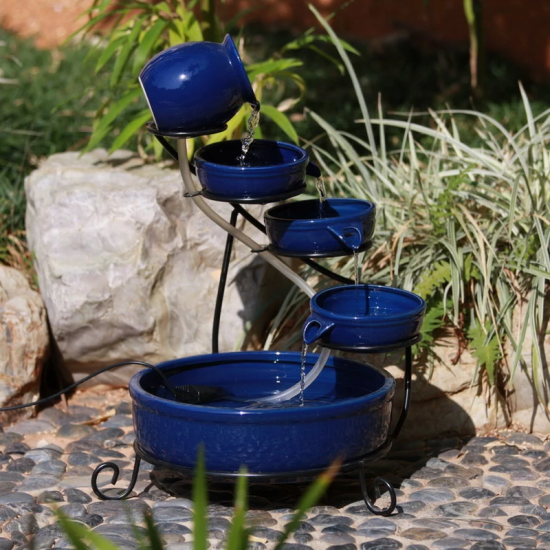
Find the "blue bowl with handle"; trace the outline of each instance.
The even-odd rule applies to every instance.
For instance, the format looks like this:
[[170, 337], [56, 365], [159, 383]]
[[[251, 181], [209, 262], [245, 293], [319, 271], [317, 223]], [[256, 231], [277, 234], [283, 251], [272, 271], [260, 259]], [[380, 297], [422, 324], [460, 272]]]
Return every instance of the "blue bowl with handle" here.
[[[158, 365], [175, 386], [192, 385], [215, 387], [221, 397], [209, 404], [196, 405], [177, 402], [163, 385], [158, 374], [151, 369], [142, 371], [131, 379], [129, 389], [132, 400], [136, 441], [140, 448], [155, 460], [186, 468], [195, 468], [198, 448], [204, 445], [206, 468], [211, 473], [237, 473], [243, 465], [250, 474], [279, 474], [326, 468], [338, 457], [349, 463], [357, 460], [382, 446], [388, 437], [395, 381], [388, 373], [363, 363], [331, 357], [313, 384], [304, 391], [305, 405], [300, 407], [299, 398], [275, 405], [256, 405], [248, 400], [270, 395], [294, 385], [300, 381], [301, 355], [297, 352], [258, 351], [215, 354], [178, 359]], [[317, 354], [308, 354], [305, 368], [310, 369], [318, 358]]]
[[365, 200], [342, 198], [331, 198], [323, 201], [315, 200], [300, 201], [279, 205], [269, 209], [264, 216], [266, 231], [273, 251], [280, 255], [291, 256], [306, 256], [310, 257], [348, 255], [370, 247], [375, 226], [376, 209], [373, 203]]
[[229, 140], [204, 146], [195, 153], [194, 162], [197, 176], [202, 187], [204, 196], [217, 200], [239, 202], [266, 202], [280, 200], [300, 194], [305, 188], [307, 175], [320, 177], [320, 169], [310, 161], [308, 152], [296, 145], [270, 140], [259, 139], [253, 141], [246, 155], [244, 163], [241, 164], [242, 144], [240, 140]]
[[226, 124], [237, 112], [245, 102], [255, 105], [257, 100], [237, 50], [230, 36], [228, 34], [221, 44], [210, 42], [190, 42], [174, 46], [158, 54], [147, 63], [139, 75], [139, 80], [151, 111], [157, 128], [160, 133], [182, 133], [200, 135], [205, 135], [222, 131], [226, 128]]
[[312, 297], [310, 303], [310, 315], [303, 326], [303, 339], [308, 345], [318, 340], [321, 345], [325, 344], [329, 347], [338, 347], [351, 348], [389, 346], [412, 340], [419, 335], [426, 307], [425, 301], [419, 296], [411, 292], [393, 287], [374, 285], [346, 285], [333, 287], [322, 291]]

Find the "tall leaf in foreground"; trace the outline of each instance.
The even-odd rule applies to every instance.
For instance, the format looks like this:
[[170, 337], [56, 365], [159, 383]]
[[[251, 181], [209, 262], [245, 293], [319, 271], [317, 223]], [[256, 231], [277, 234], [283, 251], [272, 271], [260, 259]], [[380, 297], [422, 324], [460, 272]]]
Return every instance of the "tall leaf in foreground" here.
[[207, 539], [208, 535], [207, 504], [207, 491], [204, 452], [204, 447], [201, 445], [198, 450], [197, 457], [197, 466], [195, 472], [193, 484], [193, 526], [194, 550], [206, 550], [208, 545]]
[[286, 526], [284, 530], [282, 539], [279, 540], [274, 550], [282, 550], [288, 537], [296, 530], [308, 510], [317, 503], [324, 494], [341, 467], [341, 460], [336, 460], [331, 464], [329, 468], [316, 479], [310, 486], [300, 500], [298, 504], [293, 518]]

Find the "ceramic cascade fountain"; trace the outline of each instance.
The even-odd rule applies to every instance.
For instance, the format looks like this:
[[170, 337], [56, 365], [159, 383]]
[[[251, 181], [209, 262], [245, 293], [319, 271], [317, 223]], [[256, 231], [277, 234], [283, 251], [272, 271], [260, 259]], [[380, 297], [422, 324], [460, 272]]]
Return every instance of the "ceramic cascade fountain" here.
[[[141, 460], [169, 469], [192, 473], [200, 445], [204, 446], [207, 475], [214, 478], [235, 478], [243, 465], [250, 479], [289, 481], [316, 476], [338, 458], [343, 460], [342, 472], [357, 470], [365, 503], [374, 514], [389, 515], [396, 507], [396, 491], [383, 477], [373, 480], [377, 496], [383, 487], [390, 493], [390, 504], [381, 510], [368, 496], [365, 465], [386, 455], [402, 427], [410, 404], [412, 359], [411, 346], [418, 341], [425, 305], [422, 299], [410, 292], [390, 287], [359, 284], [327, 270], [310, 258], [351, 255], [369, 248], [375, 228], [375, 205], [366, 200], [325, 198], [284, 203], [268, 209], [263, 225], [249, 214], [244, 205], [276, 203], [297, 196], [305, 190], [307, 176], [320, 177], [321, 173], [304, 149], [287, 143], [247, 137], [244, 151], [240, 139], [207, 145], [196, 152], [192, 167], [188, 163], [186, 139], [220, 132], [245, 102], [260, 108], [232, 39], [228, 35], [221, 45], [205, 42], [180, 44], [161, 53], [148, 62], [139, 78], [154, 119], [147, 127], [178, 162], [188, 196], [203, 213], [229, 233], [213, 325], [213, 354], [177, 359], [140, 372], [129, 381], [136, 438], [134, 474], [129, 487], [116, 497], [100, 491], [96, 479], [102, 470], [113, 470], [113, 484], [118, 476], [118, 466], [110, 461], [97, 466], [92, 477], [92, 488], [101, 499], [122, 499], [129, 495], [135, 483]], [[311, 314], [303, 329], [305, 344], [319, 343], [321, 354], [268, 351], [218, 353], [216, 336], [232, 242], [235, 237], [293, 281], [311, 300]], [[390, 429], [395, 382], [388, 373], [364, 363], [330, 356], [332, 349], [363, 353], [381, 352], [398, 348], [405, 348], [405, 394], [403, 407], [391, 434]], [[317, 293], [278, 257], [298, 257], [341, 285]], [[269, 245], [264, 247], [236, 228], [238, 214], [268, 235]], [[213, 212], [207, 200], [230, 202], [234, 209], [229, 222]], [[177, 140], [175, 149], [167, 139]]]

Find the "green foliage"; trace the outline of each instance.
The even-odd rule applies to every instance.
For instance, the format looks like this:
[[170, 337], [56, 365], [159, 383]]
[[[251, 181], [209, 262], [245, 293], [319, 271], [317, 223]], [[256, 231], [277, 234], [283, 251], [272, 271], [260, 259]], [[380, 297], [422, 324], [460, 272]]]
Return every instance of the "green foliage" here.
[[[550, 208], [548, 179], [550, 127], [550, 108], [536, 114], [521, 84], [522, 120], [515, 114], [516, 129], [510, 131], [498, 120], [484, 113], [470, 109], [445, 109], [426, 113], [386, 116], [380, 100], [374, 115], [366, 100], [361, 82], [344, 48], [338, 46], [338, 38], [316, 11], [312, 8], [339, 51], [355, 92], [360, 116], [353, 129], [339, 130], [325, 117], [311, 110], [308, 114], [324, 135], [311, 143], [313, 157], [322, 167], [329, 196], [355, 197], [372, 200], [377, 206], [377, 222], [372, 249], [360, 256], [363, 281], [414, 290], [427, 299], [428, 310], [423, 333], [428, 342], [443, 322], [459, 335], [458, 350], [467, 342], [489, 384], [500, 384], [515, 372], [526, 352], [532, 352], [532, 380], [541, 402], [546, 402], [548, 382], [543, 373], [541, 343], [546, 324], [544, 309], [550, 275]], [[328, 261], [330, 268], [353, 278], [353, 261], [338, 259]], [[508, 342], [513, 352], [506, 357], [503, 351]], [[279, 315], [279, 324], [284, 327], [289, 318]], [[536, 344], [526, 349], [529, 339]], [[293, 304], [288, 303], [285, 308], [291, 312]], [[469, 128], [466, 138], [461, 128]]]
[[419, 283], [413, 288], [414, 292], [426, 300], [434, 294], [436, 290], [437, 290], [450, 281], [451, 277], [451, 267], [449, 261], [441, 261], [436, 263], [432, 269], [427, 268], [427, 272], [422, 274]]
[[[202, 446], [198, 450], [197, 461], [193, 484], [193, 550], [203, 550], [208, 548], [207, 491], [204, 450]], [[291, 534], [297, 530], [307, 511], [316, 504], [326, 491], [340, 468], [340, 461], [336, 461], [310, 485], [298, 503], [292, 520], [286, 525], [281, 538], [273, 550], [282, 550]], [[228, 550], [247, 550], [252, 530], [246, 523], [248, 493], [245, 468], [240, 471], [242, 475], [237, 479], [235, 493], [234, 514], [225, 547]], [[76, 550], [118, 550], [118, 546], [81, 523], [70, 519], [60, 510], [57, 513], [59, 522], [65, 533]], [[146, 531], [143, 536], [137, 528], [135, 532], [140, 550], [162, 550], [164, 546], [160, 535], [149, 512], [144, 515]]]
[[490, 384], [494, 386], [496, 382], [496, 367], [499, 361], [502, 357], [499, 347], [499, 340], [496, 334], [490, 336], [490, 332], [487, 327], [483, 328], [478, 324], [474, 324], [468, 331], [468, 336], [470, 339], [470, 347], [472, 350], [472, 354], [477, 360], [478, 365], [486, 370]]
[[[31, 277], [31, 261], [26, 247], [24, 233], [25, 207], [24, 178], [45, 157], [58, 152], [77, 150], [87, 141], [94, 111], [100, 106], [101, 97], [108, 85], [107, 78], [94, 76], [90, 64], [95, 63], [95, 52], [90, 53], [90, 48], [85, 46], [64, 47], [53, 51], [38, 50], [30, 40], [21, 39], [0, 28], [0, 140], [0, 262], [22, 269]], [[108, 146], [113, 136], [107, 136], [104, 144]], [[92, 88], [96, 93], [90, 95]]]
[[[111, 146], [112, 151], [127, 145], [136, 135], [141, 148], [152, 149], [153, 139], [144, 132], [144, 123], [147, 119], [147, 106], [139, 88], [138, 75], [148, 59], [167, 48], [184, 42], [209, 40], [220, 43], [224, 33], [231, 30], [228, 24], [226, 29], [216, 14], [216, 1], [202, 1], [199, 18], [197, 1], [167, 0], [157, 3], [136, 0], [128, 3], [121, 3], [117, 0], [94, 0], [91, 7], [83, 13], [88, 19], [76, 34], [81, 34], [85, 38], [92, 34], [105, 35], [105, 26], [110, 29], [107, 40], [100, 40], [96, 48], [99, 52], [95, 66], [95, 75], [109, 73], [109, 94], [95, 114], [92, 135], [84, 150], [89, 150], [102, 143], [106, 136], [111, 133], [119, 134]], [[298, 142], [297, 134], [291, 122], [284, 112], [300, 101], [305, 91], [305, 82], [295, 70], [303, 64], [298, 59], [284, 57], [284, 51], [280, 50], [262, 62], [248, 64], [247, 69], [257, 98], [262, 104], [262, 113], [279, 127], [289, 139]], [[236, 116], [227, 130], [205, 141], [213, 142], [240, 136], [246, 124], [248, 108], [244, 107]], [[284, 97], [276, 107], [264, 101], [263, 95], [264, 89], [279, 87]], [[120, 123], [120, 113], [130, 114], [132, 120], [123, 127]], [[313, 33], [309, 33], [303, 45], [311, 47], [317, 38]], [[299, 42], [295, 41], [288, 45], [287, 52], [299, 47]], [[240, 52], [246, 60], [245, 52]]]

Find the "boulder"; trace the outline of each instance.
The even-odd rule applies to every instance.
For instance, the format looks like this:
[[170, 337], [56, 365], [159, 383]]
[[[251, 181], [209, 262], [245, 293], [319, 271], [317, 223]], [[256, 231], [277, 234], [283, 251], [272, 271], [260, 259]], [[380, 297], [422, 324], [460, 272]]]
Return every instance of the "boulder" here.
[[[35, 401], [39, 396], [41, 372], [48, 355], [49, 338], [45, 307], [39, 294], [31, 288], [25, 277], [15, 269], [0, 264], [0, 406], [5, 407]], [[23, 409], [18, 413], [2, 413], [1, 417], [3, 421], [32, 413], [32, 408]]]
[[[507, 425], [506, 404], [489, 388], [485, 387], [473, 378], [476, 368], [476, 360], [467, 349], [461, 353], [459, 360], [455, 363], [457, 344], [455, 336], [449, 331], [441, 331], [433, 346], [434, 365], [430, 369], [427, 357], [421, 354], [413, 363], [411, 401], [408, 416], [398, 440], [411, 441], [445, 437], [464, 436], [472, 436], [477, 432]], [[367, 362], [384, 369], [397, 379], [393, 421], [397, 420], [402, 408], [404, 389], [404, 370], [405, 364], [404, 349], [392, 353], [367, 356]]]
[[[27, 202], [27, 237], [34, 259], [40, 288], [48, 313], [52, 332], [67, 367], [77, 379], [112, 363], [132, 359], [156, 363], [176, 358], [211, 352], [211, 326], [226, 237], [226, 233], [197, 209], [192, 200], [183, 196], [183, 183], [178, 170], [142, 163], [128, 152], [120, 151], [111, 157], [102, 149], [87, 154], [67, 153], [53, 155], [28, 177], [25, 183]], [[236, 241], [230, 266], [220, 328], [220, 351], [231, 351], [240, 347], [249, 328], [284, 292], [287, 282], [267, 264]], [[120, 369], [95, 381], [125, 385], [133, 369]], [[225, 203], [209, 202], [222, 217], [229, 218], [231, 206]], [[262, 244], [266, 237], [249, 226], [245, 231]], [[261, 216], [261, 207], [253, 207], [253, 214]], [[240, 229], [245, 221], [239, 218]]]

